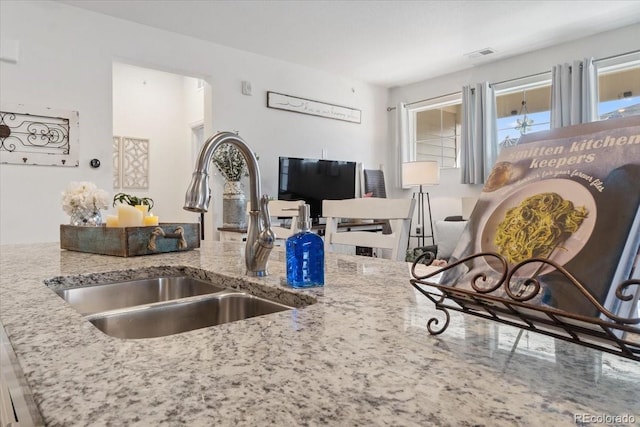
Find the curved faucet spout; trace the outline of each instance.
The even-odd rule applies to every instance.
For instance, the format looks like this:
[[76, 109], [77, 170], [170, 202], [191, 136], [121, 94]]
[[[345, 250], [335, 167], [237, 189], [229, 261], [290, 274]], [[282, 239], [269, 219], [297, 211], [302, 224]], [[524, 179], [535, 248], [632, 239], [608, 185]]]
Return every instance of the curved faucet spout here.
[[275, 236], [270, 227], [270, 217], [268, 209], [268, 199], [265, 195], [261, 200], [260, 173], [256, 157], [245, 141], [236, 134], [231, 132], [219, 132], [206, 140], [199, 153], [192, 179], [186, 193], [184, 209], [193, 212], [206, 212], [211, 198], [211, 192], [209, 184], [209, 171], [213, 154], [220, 145], [227, 143], [235, 146], [242, 154], [247, 164], [250, 182], [250, 204], [251, 208], [247, 236], [245, 255], [245, 261], [248, 275], [255, 276], [266, 276], [268, 259], [270, 252], [274, 245]]

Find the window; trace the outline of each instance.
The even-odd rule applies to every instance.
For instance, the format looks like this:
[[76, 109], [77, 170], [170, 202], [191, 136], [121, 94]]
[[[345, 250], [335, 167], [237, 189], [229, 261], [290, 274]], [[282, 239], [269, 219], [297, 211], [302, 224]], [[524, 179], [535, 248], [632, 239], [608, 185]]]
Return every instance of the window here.
[[504, 83], [498, 83], [493, 86], [496, 93], [496, 112], [498, 132], [498, 140], [500, 147], [516, 145], [521, 135], [550, 129], [551, 79], [551, 73], [541, 74]]
[[[458, 167], [461, 138], [462, 107], [460, 93], [455, 93], [412, 104], [408, 107], [410, 148], [409, 161], [437, 160], [442, 168]], [[516, 145], [521, 135], [550, 129], [551, 81], [551, 71], [493, 84], [496, 96], [496, 111], [499, 146]], [[595, 61], [598, 72], [599, 94], [599, 111], [600, 119], [640, 115], [640, 50], [632, 53]]]
[[640, 115], [640, 52], [636, 52], [618, 56], [617, 57], [595, 61], [597, 66], [599, 90], [599, 95], [598, 114], [602, 120], [610, 118]]
[[462, 114], [460, 93], [457, 93], [414, 104], [409, 109], [409, 124], [411, 144], [411, 161], [433, 160], [438, 161], [441, 168], [453, 168], [458, 166]]

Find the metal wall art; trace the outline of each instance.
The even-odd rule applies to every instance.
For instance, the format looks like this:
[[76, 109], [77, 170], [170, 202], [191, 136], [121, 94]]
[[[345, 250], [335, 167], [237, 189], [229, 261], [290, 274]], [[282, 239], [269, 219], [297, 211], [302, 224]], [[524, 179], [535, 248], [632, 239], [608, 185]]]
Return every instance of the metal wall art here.
[[59, 110], [44, 107], [32, 106], [3, 104], [0, 110], [0, 163], [15, 164], [77, 167], [79, 163], [78, 148], [79, 150], [78, 137], [79, 123], [77, 111]]
[[277, 109], [306, 114], [333, 119], [346, 121], [354, 123], [361, 123], [361, 110], [307, 99], [268, 91], [267, 94], [267, 107]]
[[149, 188], [149, 140], [147, 139], [113, 136], [113, 182], [114, 188], [145, 189]]

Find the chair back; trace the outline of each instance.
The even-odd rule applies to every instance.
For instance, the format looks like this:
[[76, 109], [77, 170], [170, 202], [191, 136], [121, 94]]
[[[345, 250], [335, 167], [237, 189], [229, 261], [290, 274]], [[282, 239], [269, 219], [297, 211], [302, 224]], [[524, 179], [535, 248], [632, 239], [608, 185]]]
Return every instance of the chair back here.
[[[364, 190], [364, 194], [370, 194], [370, 197], [386, 198], [387, 196], [383, 169], [364, 169], [363, 172]], [[383, 234], [391, 234], [391, 229], [390, 224], [386, 220], [383, 226]]]
[[[268, 204], [269, 212], [272, 219], [272, 224], [271, 228], [277, 239], [286, 239], [299, 231], [298, 226], [298, 208], [305, 203], [303, 200], [296, 201], [274, 200], [270, 200]], [[279, 222], [274, 218], [290, 219], [290, 225], [286, 226]]]
[[[391, 250], [391, 259], [403, 261], [408, 244], [411, 220], [415, 207], [415, 199], [362, 198], [342, 200], [324, 200], [322, 214], [326, 217], [325, 244], [325, 252], [334, 252], [334, 245], [344, 245], [370, 247]], [[338, 231], [338, 225], [341, 219], [368, 219], [380, 221], [388, 220], [391, 230], [390, 234], [365, 231]]]
[[364, 183], [364, 194], [371, 193], [371, 197], [387, 198], [386, 191], [384, 175], [383, 171], [379, 169], [363, 169]]

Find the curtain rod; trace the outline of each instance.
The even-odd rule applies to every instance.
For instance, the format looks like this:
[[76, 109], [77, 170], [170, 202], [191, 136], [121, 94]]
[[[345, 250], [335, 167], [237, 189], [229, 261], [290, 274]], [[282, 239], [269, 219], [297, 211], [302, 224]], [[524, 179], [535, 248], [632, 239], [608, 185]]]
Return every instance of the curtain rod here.
[[[540, 72], [525, 76], [523, 76], [506, 80], [497, 82], [489, 83], [490, 86], [492, 86], [511, 82], [538, 76], [549, 73], [551, 73], [551, 70]], [[640, 49], [627, 52], [598, 59], [594, 59], [594, 62], [602, 61], [633, 54], [640, 53]], [[459, 93], [460, 92], [454, 92], [449, 94], [441, 95], [436, 97], [424, 99], [405, 104], [408, 106], [419, 103], [449, 96]], [[387, 107], [387, 111], [389, 112], [396, 109], [396, 107]]]
[[[549, 73], [549, 74], [553, 71], [550, 70], [546, 71], [540, 72], [525, 76], [510, 79], [502, 81], [490, 83], [490, 86], [498, 85], [515, 81], [525, 79], [542, 75]], [[603, 58], [595, 59], [592, 61], [597, 62], [607, 60], [632, 54], [639, 53], [640, 50], [637, 50], [624, 53]]]
[[[498, 82], [490, 83], [490, 86], [501, 84], [505, 83], [533, 77], [545, 74], [551, 71], [544, 71], [546, 72], [541, 72], [525, 76], [515, 78]], [[413, 105], [419, 103], [438, 99], [453, 95], [459, 93], [460, 91], [450, 93], [446, 94], [435, 97], [419, 100], [404, 104], [407, 106]], [[396, 107], [387, 107], [387, 111], [389, 112], [396, 109]]]
[[[525, 76], [515, 78], [498, 82], [490, 83], [490, 86], [496, 85], [528, 78], [549, 73], [551, 71], [544, 71], [546, 72], [541, 72]], [[408, 106], [427, 101], [435, 100], [441, 98], [449, 96], [454, 95], [461, 91], [458, 91], [443, 95], [435, 97], [424, 99], [404, 104]], [[396, 109], [396, 107], [388, 107], [387, 110], [388, 112]]]
[[[423, 102], [434, 100], [441, 98], [447, 97], [459, 93], [459, 91], [455, 91], [457, 92], [454, 92], [430, 98], [415, 101], [408, 103], [404, 105], [408, 106], [416, 104]], [[388, 112], [396, 109], [396, 107], [388, 107], [387, 110]]]
[[635, 50], [624, 53], [615, 55], [614, 55], [607, 57], [596, 59], [594, 59], [594, 62], [597, 62], [612, 59], [621, 57], [634, 54], [640, 53], [640, 50]]
[[511, 82], [530, 78], [540, 76], [546, 74], [551, 74], [551, 70], [546, 71], [540, 72], [525, 76], [509, 79], [502, 81], [497, 82], [493, 82], [489, 84], [491, 86], [498, 85]]

